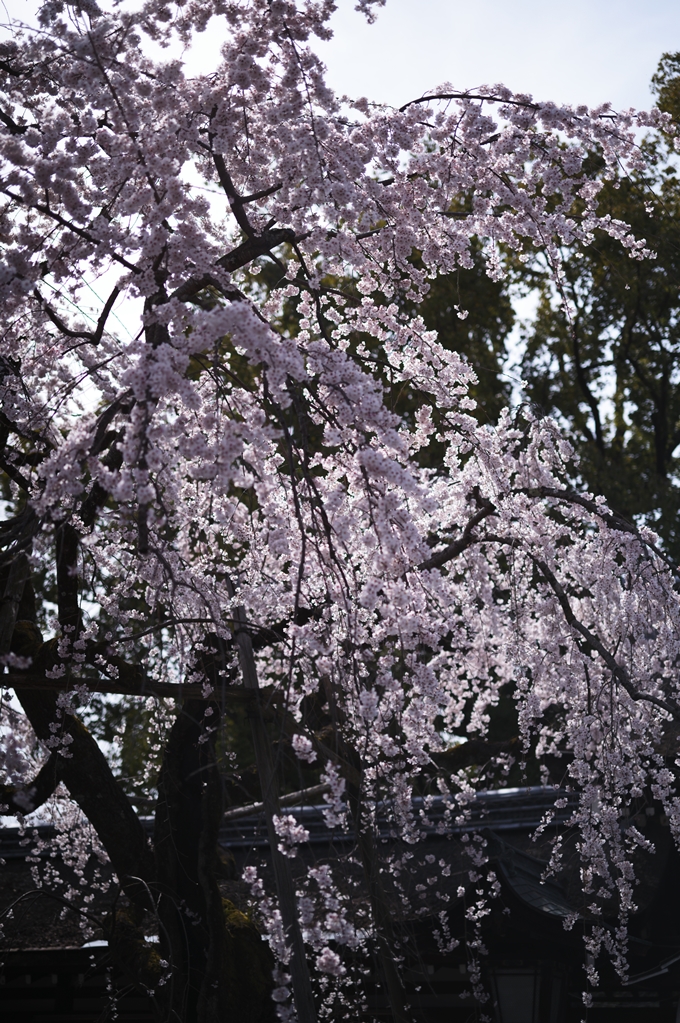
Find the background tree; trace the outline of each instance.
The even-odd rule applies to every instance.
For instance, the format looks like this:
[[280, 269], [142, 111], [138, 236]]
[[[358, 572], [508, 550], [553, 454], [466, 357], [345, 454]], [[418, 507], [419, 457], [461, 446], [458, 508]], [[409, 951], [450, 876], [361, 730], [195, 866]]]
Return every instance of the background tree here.
[[[642, 837], [626, 822], [626, 806], [649, 786], [677, 823], [674, 773], [652, 749], [678, 714], [678, 601], [671, 569], [650, 535], [569, 485], [570, 449], [552, 421], [532, 414], [473, 417], [469, 387], [483, 388], [464, 359], [442, 346], [417, 312], [431, 279], [461, 271], [461, 290], [495, 295], [475, 339], [495, 370], [491, 325], [510, 323], [502, 294], [474, 274], [478, 253], [492, 282], [500, 281], [507, 249], [530, 257], [541, 244], [555, 268], [562, 248], [602, 231], [641, 259], [647, 250], [626, 224], [598, 214], [599, 187], [622, 165], [641, 175], [646, 165], [634, 133], [668, 119], [539, 103], [501, 87], [456, 94], [447, 86], [398, 110], [336, 101], [309, 42], [327, 34], [332, 3], [192, 1], [174, 9], [152, 0], [132, 11], [76, 2], [44, 4], [40, 30], [17, 32], [0, 53], [3, 231], [0, 467], [5, 475], [0, 651], [22, 714], [4, 698], [6, 805], [21, 817], [54, 799], [87, 817], [117, 877], [121, 896], [106, 926], [111, 948], [167, 1020], [267, 1019], [272, 961], [280, 1016], [310, 1023], [328, 1004], [361, 1004], [361, 957], [374, 956], [396, 1021], [408, 1019], [398, 965], [406, 953], [395, 902], [416, 915], [400, 879], [400, 848], [417, 846], [425, 831], [413, 790], [440, 798], [446, 821], [465, 816], [474, 788], [510, 769], [509, 750], [495, 750], [486, 775], [446, 756], [446, 733], [484, 736], [503, 687], [514, 692], [523, 746], [547, 765], [563, 759], [565, 783], [574, 788], [593, 918], [613, 897], [625, 918], [632, 901], [631, 856]], [[249, 922], [219, 898], [217, 835], [229, 782], [230, 720], [247, 714], [272, 866], [271, 884], [248, 871], [270, 953]], [[344, 869], [328, 861], [296, 877], [290, 864], [306, 834], [282, 809], [283, 756], [319, 773], [328, 827], [350, 829], [363, 879], [357, 900], [343, 887]], [[91, 694], [119, 694], [145, 703], [154, 762], [146, 783], [156, 798], [153, 842], [148, 840], [130, 796], [140, 794], [115, 773], [96, 737], [99, 709]], [[188, 78], [163, 46], [189, 43], [211, 20], [225, 41], [215, 73]], [[263, 256], [275, 264], [286, 286], [257, 291], [251, 280]], [[377, 844], [379, 807], [397, 838], [388, 849]], [[150, 915], [159, 927], [160, 953], [143, 938]], [[610, 938], [595, 927], [588, 948], [593, 957]], [[596, 152], [599, 176], [586, 163]]]
[[[540, 266], [519, 271], [530, 287], [538, 283], [540, 298], [537, 316], [529, 328], [521, 370], [528, 396], [549, 414], [558, 415], [578, 453], [582, 475], [591, 491], [604, 494], [613, 506], [627, 518], [649, 523], [659, 534], [675, 561], [680, 555], [678, 531], [679, 493], [677, 477], [680, 436], [680, 368], [678, 283], [680, 266], [680, 188], [673, 154], [662, 134], [646, 139], [646, 169], [629, 176], [618, 174], [600, 193], [601, 210], [632, 225], [638, 237], [644, 237], [654, 256], [633, 262], [600, 230], [589, 244], [573, 246], [563, 252], [563, 278], [558, 290]], [[660, 109], [677, 119], [678, 56], [665, 54], [653, 81]]]

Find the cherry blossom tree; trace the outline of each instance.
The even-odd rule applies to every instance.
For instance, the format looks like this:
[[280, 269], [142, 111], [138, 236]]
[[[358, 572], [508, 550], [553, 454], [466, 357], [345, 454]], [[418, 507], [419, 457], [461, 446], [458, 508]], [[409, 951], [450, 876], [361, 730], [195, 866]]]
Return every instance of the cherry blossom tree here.
[[[248, 704], [276, 889], [248, 871], [275, 961], [273, 996], [281, 1019], [316, 1020], [331, 990], [362, 1001], [353, 961], [370, 950], [379, 963], [394, 1020], [409, 1019], [399, 974], [401, 947], [386, 886], [398, 885], [399, 863], [375, 843], [378, 808], [401, 841], [417, 847], [435, 794], [449, 822], [463, 819], [476, 788], [510, 767], [509, 750], [489, 750], [487, 774], [443, 758], [451, 733], [484, 740], [491, 710], [508, 687], [516, 702], [523, 755], [564, 768], [559, 783], [575, 793], [584, 883], [592, 897], [589, 951], [607, 946], [623, 968], [624, 925], [636, 898], [631, 856], [646, 840], [627, 819], [630, 802], [650, 790], [680, 837], [675, 771], [660, 747], [680, 719], [678, 601], [675, 570], [651, 533], [615, 516], [603, 500], [575, 488], [571, 451], [554, 422], [527, 409], [503, 414], [497, 427], [479, 426], [467, 395], [472, 370], [412, 313], [434, 277], [470, 265], [480, 249], [491, 278], [503, 275], [501, 252], [544, 252], [560, 289], [560, 249], [604, 230], [636, 259], [649, 253], [624, 223], [598, 214], [598, 193], [608, 178], [643, 166], [636, 135], [644, 126], [670, 132], [668, 116], [546, 104], [498, 85], [464, 93], [446, 84], [399, 109], [333, 95], [312, 42], [328, 37], [332, 0], [141, 0], [135, 5], [49, 0], [35, 29], [12, 27], [0, 50], [2, 292], [0, 462], [5, 487], [0, 638], [5, 667], [3, 803], [20, 818], [55, 800], [87, 820], [116, 874], [123, 898], [108, 930], [112, 950], [154, 996], [162, 1019], [222, 1020], [239, 1004], [233, 938], [217, 888], [217, 835], [222, 807], [220, 724], [229, 705]], [[329, 828], [353, 831], [367, 893], [358, 916], [329, 864], [294, 882], [290, 865], [306, 835], [280, 803], [278, 752], [283, 744], [320, 774]], [[81, 721], [93, 692], [147, 700], [161, 758], [153, 844], [102, 749]], [[208, 28], [224, 39], [219, 64], [204, 75], [187, 75], [180, 53]], [[261, 972], [265, 1019], [272, 964], [254, 944], [251, 960]], [[614, 897], [623, 924], [614, 938], [596, 919]], [[142, 918], [151, 912], [159, 923], [160, 958], [143, 938]], [[264, 264], [277, 267], [276, 288], [257, 281]], [[273, 719], [283, 741], [273, 750], [266, 718]], [[361, 0], [358, 8], [371, 18], [380, 3]]]

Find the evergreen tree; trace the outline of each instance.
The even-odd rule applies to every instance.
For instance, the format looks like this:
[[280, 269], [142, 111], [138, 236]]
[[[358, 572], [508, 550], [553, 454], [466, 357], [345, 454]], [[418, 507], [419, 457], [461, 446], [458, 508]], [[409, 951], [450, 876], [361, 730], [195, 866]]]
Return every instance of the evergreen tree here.
[[[633, 261], [601, 230], [595, 230], [592, 242], [562, 249], [562, 280], [558, 286], [541, 257], [517, 271], [526, 286], [539, 288], [538, 313], [527, 331], [522, 370], [528, 397], [547, 414], [555, 415], [563, 422], [580, 459], [580, 471], [590, 491], [603, 494], [622, 515], [653, 526], [676, 561], [680, 556], [680, 477], [680, 183], [672, 153], [662, 132], [642, 142], [648, 160], [645, 170], [608, 180], [600, 194], [601, 208], [613, 218], [630, 224], [655, 255]], [[661, 107], [677, 120], [680, 113], [680, 54], [665, 54], [652, 81]]]

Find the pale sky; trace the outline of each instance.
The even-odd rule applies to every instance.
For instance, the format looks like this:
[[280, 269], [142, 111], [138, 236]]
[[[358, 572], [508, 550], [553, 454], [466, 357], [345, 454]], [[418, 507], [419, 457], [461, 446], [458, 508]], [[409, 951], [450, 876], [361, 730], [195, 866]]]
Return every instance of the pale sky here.
[[[473, 0], [388, 0], [375, 25], [369, 26], [353, 9], [355, 0], [341, 0], [333, 22], [336, 37], [330, 42], [317, 45], [328, 65], [330, 83], [340, 92], [399, 104], [447, 80], [458, 88], [471, 88], [484, 83], [505, 82], [512, 90], [531, 92], [536, 98], [593, 105], [609, 100], [619, 109], [630, 106], [646, 108], [652, 103], [648, 83], [662, 52], [680, 50], [680, 2], [676, 0]], [[36, 0], [0, 0], [0, 21], [3, 10], [28, 21], [38, 5]], [[196, 66], [205, 69], [220, 40], [210, 29], [202, 38]]]
[[319, 47], [328, 64], [331, 83], [340, 91], [399, 104], [448, 79], [458, 89], [503, 81], [511, 90], [532, 92], [536, 98], [594, 105], [609, 99], [618, 109], [631, 106], [646, 108], [652, 103], [648, 85], [662, 52], [680, 51], [680, 3], [676, 0], [474, 0], [466, 3], [455, 0], [388, 0], [375, 25], [369, 27], [353, 10], [354, 0], [341, 0], [334, 19], [335, 39]]

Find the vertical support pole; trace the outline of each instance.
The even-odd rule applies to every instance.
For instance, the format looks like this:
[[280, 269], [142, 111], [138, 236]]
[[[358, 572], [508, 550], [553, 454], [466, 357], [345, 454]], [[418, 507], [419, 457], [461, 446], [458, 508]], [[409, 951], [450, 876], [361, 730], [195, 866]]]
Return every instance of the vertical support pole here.
[[27, 555], [21, 551], [14, 559], [10, 565], [2, 599], [0, 603], [0, 655], [5, 656], [9, 651], [19, 608], [24, 590], [25, 584], [29, 577], [30, 569]]
[[[274, 817], [280, 813], [276, 772], [272, 756], [271, 743], [262, 718], [259, 700], [251, 717], [251, 723], [255, 757], [262, 790], [262, 796], [280, 911], [287, 940], [291, 948], [290, 972], [292, 977], [294, 1001], [299, 1023], [316, 1023], [316, 1013], [311, 983], [298, 916], [294, 882], [289, 862], [278, 849], [279, 841], [274, 824]], [[251, 638], [245, 629], [246, 621], [245, 610], [239, 606], [234, 613], [235, 623], [234, 638], [238, 648], [240, 665], [245, 688], [260, 692]]]
[[411, 1018], [406, 1010], [403, 984], [394, 957], [394, 936], [390, 911], [380, 876], [375, 847], [372, 834], [367, 831], [361, 820], [359, 792], [356, 786], [350, 786], [350, 802], [364, 873], [368, 887], [371, 906], [376, 929], [376, 947], [377, 959], [382, 972], [393, 1023], [410, 1023]]

